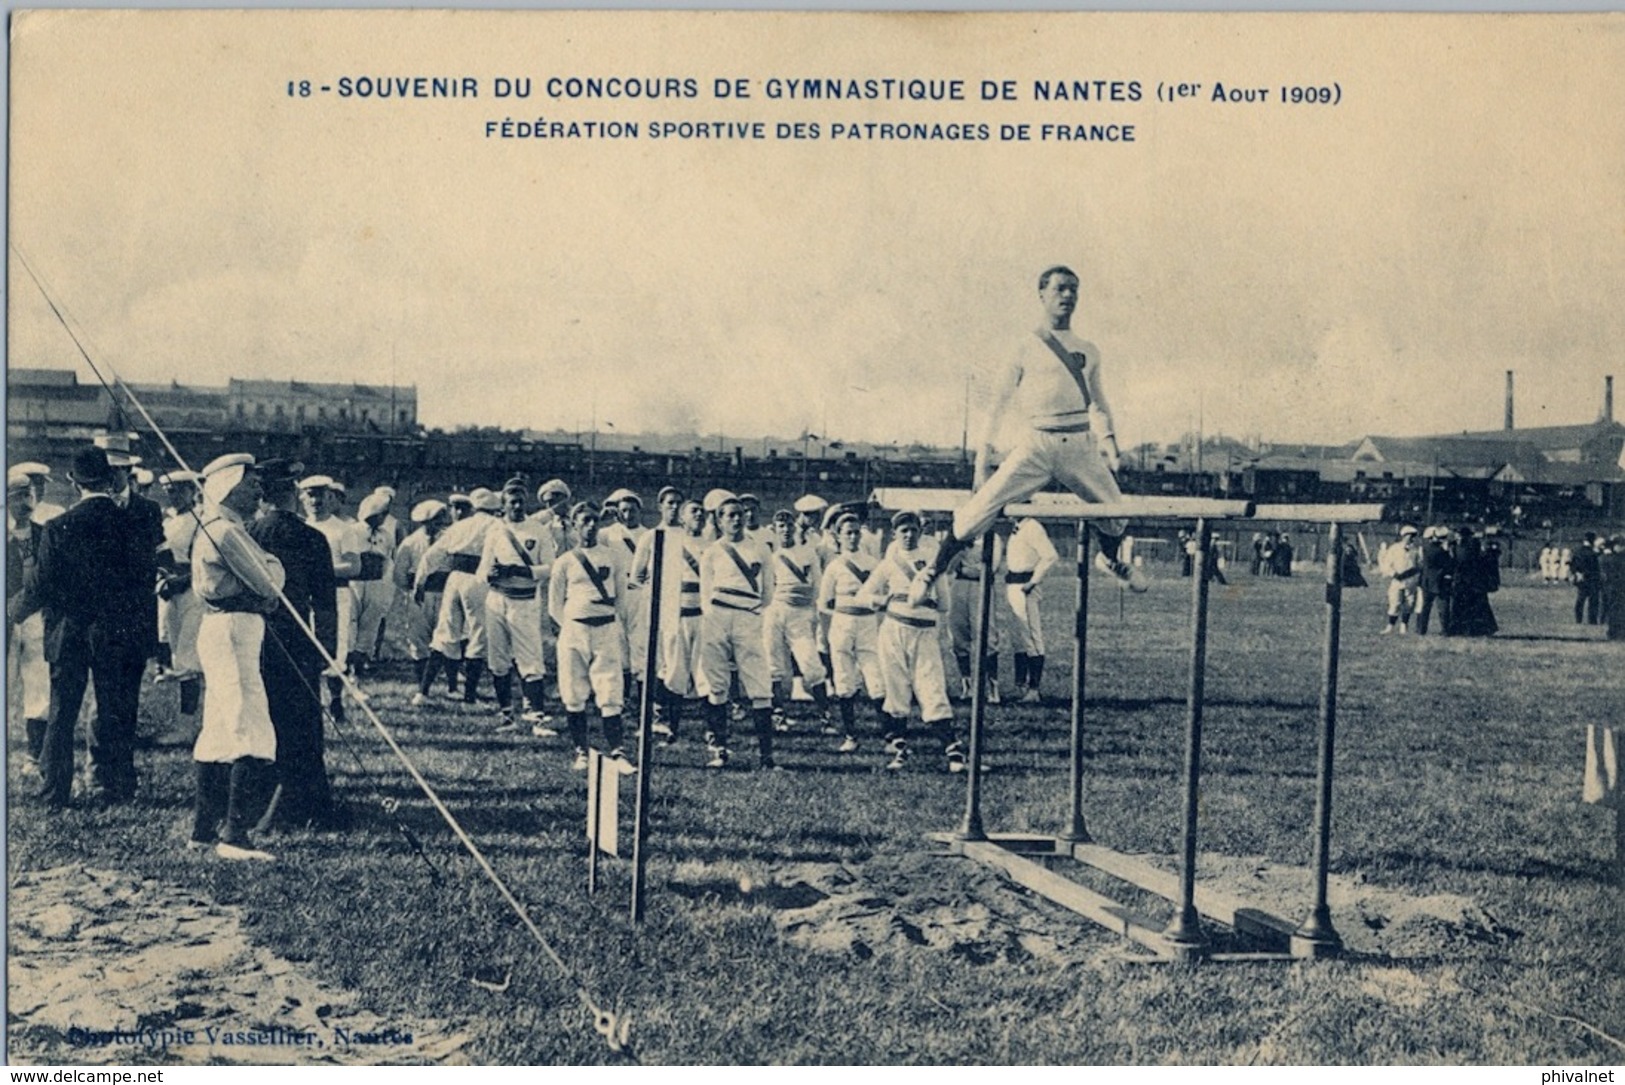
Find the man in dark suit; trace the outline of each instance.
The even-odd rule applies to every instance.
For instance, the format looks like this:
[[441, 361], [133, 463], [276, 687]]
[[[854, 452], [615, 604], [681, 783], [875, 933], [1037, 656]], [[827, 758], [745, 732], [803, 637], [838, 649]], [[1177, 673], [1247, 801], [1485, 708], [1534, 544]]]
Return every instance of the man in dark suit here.
[[98, 708], [90, 734], [91, 792], [103, 801], [122, 802], [132, 798], [137, 784], [133, 753], [140, 679], [156, 635], [153, 596], [156, 542], [145, 538], [143, 523], [113, 501], [114, 472], [103, 449], [91, 447], [76, 454], [71, 475], [82, 496], [77, 505], [48, 524], [41, 537], [36, 561], [19, 596], [9, 603], [14, 621], [39, 608], [45, 615], [45, 655], [51, 670], [51, 705], [41, 753], [42, 799], [51, 807], [65, 807], [70, 800], [74, 765], [74, 728], [87, 684], [93, 680]]
[[[321, 694], [324, 660], [286, 607], [266, 615], [261, 664], [270, 715], [276, 736], [277, 791], [258, 831], [280, 824], [291, 827], [342, 828], [343, 820], [334, 803], [325, 767]], [[296, 479], [303, 473], [302, 465], [269, 459], [258, 466], [262, 491], [260, 512], [247, 528], [255, 543], [281, 562], [286, 576], [282, 591], [300, 619], [312, 628], [330, 656], [336, 649], [337, 607], [334, 569], [327, 537], [298, 516]]]
[[[139, 493], [132, 483], [132, 473], [142, 462], [142, 458], [133, 454], [129, 434], [97, 434], [93, 440], [96, 447], [105, 452], [113, 477], [111, 492], [114, 503], [124, 510], [130, 526], [125, 536], [131, 548], [131, 558], [138, 570], [156, 589], [158, 549], [164, 545], [163, 511], [158, 504]], [[141, 646], [145, 659], [156, 656], [158, 647], [157, 596], [155, 591], [148, 591], [145, 605], [148, 616], [142, 620], [142, 629], [151, 629], [151, 637]]]

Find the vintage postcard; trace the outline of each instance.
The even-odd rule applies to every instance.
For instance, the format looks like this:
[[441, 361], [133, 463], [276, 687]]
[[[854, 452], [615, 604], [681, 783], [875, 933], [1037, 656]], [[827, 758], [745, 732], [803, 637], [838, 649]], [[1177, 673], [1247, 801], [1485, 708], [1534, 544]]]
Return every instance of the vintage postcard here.
[[1599, 1081], [1625, 1048], [1617, 727], [1625, 722], [1625, 433], [1612, 402], [1625, 336], [1625, 19], [1618, 15], [22, 10], [11, 18], [7, 279], [7, 1054], [15, 1064], [1473, 1064], [1548, 1067], [1551, 1081]]

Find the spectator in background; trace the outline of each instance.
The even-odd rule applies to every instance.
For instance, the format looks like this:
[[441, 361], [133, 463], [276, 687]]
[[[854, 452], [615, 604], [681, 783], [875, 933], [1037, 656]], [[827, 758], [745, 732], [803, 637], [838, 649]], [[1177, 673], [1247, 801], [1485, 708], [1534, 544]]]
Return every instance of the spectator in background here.
[[1596, 535], [1592, 532], [1586, 532], [1582, 542], [1572, 550], [1569, 577], [1576, 590], [1574, 609], [1574, 620], [1576, 624], [1599, 625], [1602, 600], [1601, 570]]
[[1463, 525], [1458, 531], [1452, 599], [1452, 629], [1455, 634], [1465, 636], [1489, 636], [1497, 632], [1498, 626], [1487, 596], [1499, 588], [1498, 560], [1498, 547], [1487, 552], [1470, 527]]
[[1611, 641], [1625, 641], [1625, 534], [1616, 534], [1612, 538], [1608, 551], [1600, 557], [1602, 610], [1605, 616], [1607, 631], [1607, 638]]

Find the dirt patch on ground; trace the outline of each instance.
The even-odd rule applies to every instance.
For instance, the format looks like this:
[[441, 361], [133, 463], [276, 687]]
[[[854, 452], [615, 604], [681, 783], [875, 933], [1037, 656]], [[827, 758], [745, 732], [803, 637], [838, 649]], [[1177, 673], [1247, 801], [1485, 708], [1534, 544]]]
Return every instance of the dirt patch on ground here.
[[[1415, 895], [1369, 884], [1359, 875], [1332, 875], [1328, 877], [1327, 900], [1334, 925], [1350, 955], [1399, 961], [1436, 959], [1457, 955], [1468, 945], [1503, 945], [1519, 937], [1519, 931], [1506, 926], [1472, 899], [1454, 894]], [[1206, 854], [1198, 856], [1198, 885], [1207, 885], [1289, 920], [1305, 919], [1313, 901], [1313, 872], [1308, 868], [1277, 864], [1261, 857], [1235, 857]], [[1150, 856], [1148, 860], [1172, 872], [1178, 868], [1170, 860]]]
[[[867, 958], [879, 953], [923, 950], [949, 953], [974, 963], [1040, 961], [1063, 965], [1083, 963], [1132, 947], [1011, 882], [998, 872], [960, 858], [924, 853], [876, 858], [862, 864], [803, 864], [776, 869], [762, 881], [747, 873], [705, 868], [704, 875], [677, 879], [688, 896], [712, 894], [732, 902], [771, 909], [773, 920], [787, 940], [814, 950]], [[1446, 960], [1470, 946], [1504, 944], [1519, 936], [1469, 898], [1446, 894], [1417, 896], [1364, 883], [1359, 877], [1335, 876], [1328, 881], [1328, 900], [1334, 924], [1351, 956], [1381, 961], [1414, 962]], [[1312, 871], [1259, 859], [1204, 855], [1198, 861], [1199, 881], [1230, 896], [1294, 923], [1306, 917], [1313, 897]], [[1384, 997], [1408, 997], [1380, 978], [1374, 980]], [[1153, 863], [1175, 869], [1168, 861], [1150, 857]]]
[[242, 913], [165, 884], [75, 864], [16, 876], [9, 890], [9, 1023], [11, 1061], [25, 1063], [325, 1064], [330, 1065], [460, 1063], [469, 1035], [442, 1022], [384, 1020], [354, 1007], [352, 995], [331, 990], [300, 974], [295, 965], [250, 942], [242, 931]]

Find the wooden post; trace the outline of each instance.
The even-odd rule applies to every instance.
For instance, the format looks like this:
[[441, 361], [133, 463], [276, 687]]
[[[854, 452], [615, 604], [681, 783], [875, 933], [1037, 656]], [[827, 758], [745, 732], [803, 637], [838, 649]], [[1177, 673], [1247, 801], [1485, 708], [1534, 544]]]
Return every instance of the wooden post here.
[[599, 859], [599, 840], [602, 829], [600, 816], [604, 758], [595, 748], [589, 748], [589, 770], [593, 783], [588, 795], [588, 835], [589, 847], [587, 889], [589, 896], [596, 894]]
[[1205, 685], [1206, 628], [1211, 532], [1211, 525], [1205, 517], [1196, 521], [1196, 552], [1192, 568], [1192, 636], [1187, 704], [1186, 750], [1184, 766], [1184, 798], [1180, 882], [1176, 913], [1165, 933], [1171, 949], [1177, 956], [1188, 957], [1201, 953], [1206, 942], [1194, 901], [1199, 805], [1200, 754]]
[[965, 818], [958, 835], [960, 840], [975, 841], [987, 840], [981, 813], [981, 760], [987, 696], [985, 666], [991, 621], [994, 569], [994, 533], [990, 528], [981, 538], [981, 574], [977, 634], [975, 639], [973, 659], [973, 687], [967, 768], [967, 789]]
[[657, 682], [656, 668], [666, 531], [656, 527], [652, 541], [652, 565], [648, 587], [650, 610], [639, 720], [639, 750], [633, 848], [632, 894], [629, 917], [634, 924], [640, 923], [644, 912], [646, 851], [644, 846], [647, 829], [651, 771], [653, 756], [652, 726]]
[[1340, 523], [1332, 523], [1330, 527], [1325, 590], [1327, 613], [1323, 651], [1323, 673], [1319, 708], [1320, 724], [1313, 864], [1315, 881], [1315, 894], [1310, 916], [1291, 938], [1293, 955], [1307, 957], [1329, 956], [1341, 950], [1341, 940], [1331, 922], [1327, 898], [1334, 748], [1339, 652], [1342, 585], [1341, 568], [1342, 531]]
[[1073, 664], [1073, 691], [1071, 715], [1070, 780], [1070, 801], [1068, 822], [1061, 839], [1075, 843], [1086, 843], [1091, 841], [1082, 812], [1083, 774], [1083, 740], [1089, 596], [1090, 529], [1088, 520], [1079, 521], [1076, 549], [1077, 577]]

